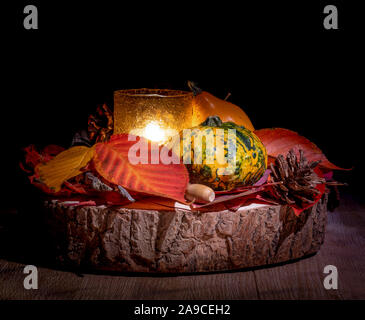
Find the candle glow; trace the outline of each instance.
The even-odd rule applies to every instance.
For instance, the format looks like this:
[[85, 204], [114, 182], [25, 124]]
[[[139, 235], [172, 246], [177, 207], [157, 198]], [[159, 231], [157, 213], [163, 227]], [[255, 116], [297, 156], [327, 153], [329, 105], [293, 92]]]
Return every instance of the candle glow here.
[[164, 130], [157, 124], [153, 122], [152, 122], [148, 124], [147, 125], [144, 129], [143, 136], [148, 139], [152, 141], [159, 142], [164, 141], [166, 138]]
[[189, 128], [192, 126], [193, 106], [193, 93], [184, 91], [164, 89], [149, 89], [143, 88], [141, 89], [135, 89], [119, 90], [114, 92], [114, 134], [125, 133], [143, 137], [149, 140], [162, 144], [185, 128]]

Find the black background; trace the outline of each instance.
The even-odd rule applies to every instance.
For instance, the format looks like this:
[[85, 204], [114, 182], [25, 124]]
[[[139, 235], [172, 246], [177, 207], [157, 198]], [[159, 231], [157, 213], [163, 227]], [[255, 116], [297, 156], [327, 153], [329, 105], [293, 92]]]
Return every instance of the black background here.
[[[117, 89], [146, 87], [186, 89], [186, 80], [194, 80], [203, 89], [221, 98], [231, 93], [230, 101], [242, 107], [252, 120], [255, 128], [282, 127], [297, 131], [318, 145], [332, 162], [345, 168], [354, 167], [353, 172], [340, 173], [337, 179], [351, 183], [348, 191], [361, 194], [363, 134], [363, 121], [361, 110], [364, 105], [361, 91], [364, 87], [361, 42], [363, 38], [361, 27], [361, 10], [354, 3], [334, 1], [339, 11], [339, 30], [324, 30], [323, 25], [325, 2], [294, 1], [225, 1], [214, 4], [210, 1], [192, 2], [111, 2], [79, 2], [19, 1], [15, 6], [3, 8], [2, 67], [2, 139], [1, 164], [3, 196], [9, 205], [26, 199], [27, 179], [17, 168], [22, 156], [21, 149], [30, 144], [39, 145], [58, 144], [68, 148], [73, 134], [77, 129], [86, 128], [88, 115], [104, 102], [112, 107], [113, 91]], [[23, 26], [23, 9], [26, 4], [36, 4], [39, 12], [39, 30], [25, 30]]]

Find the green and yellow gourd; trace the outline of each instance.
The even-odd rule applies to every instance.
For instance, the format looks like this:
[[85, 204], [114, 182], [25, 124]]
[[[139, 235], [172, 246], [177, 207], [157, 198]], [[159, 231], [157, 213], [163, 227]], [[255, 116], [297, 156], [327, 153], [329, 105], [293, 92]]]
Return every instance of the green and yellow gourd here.
[[[206, 185], [210, 187], [214, 190], [230, 190], [240, 186], [252, 185], [260, 179], [264, 173], [267, 167], [267, 153], [265, 147], [257, 136], [249, 130], [230, 122], [223, 123], [218, 116], [212, 116], [198, 126], [191, 129], [191, 136], [184, 137], [192, 141], [191, 148], [184, 148], [184, 139], [182, 139], [180, 146], [183, 159], [187, 159], [188, 153], [191, 152], [191, 164], [186, 164], [190, 178], [190, 183], [198, 183]], [[215, 150], [206, 150], [206, 141], [203, 137], [200, 147], [194, 146], [194, 138], [195, 132], [200, 132], [193, 129], [198, 129], [208, 134], [214, 132], [214, 139], [216, 139], [217, 129], [224, 129], [224, 137], [220, 134], [217, 139], [225, 139], [221, 143], [224, 148], [215, 148]], [[235, 163], [229, 161], [224, 165], [216, 159], [219, 155], [219, 150], [224, 153], [224, 157], [228, 158], [228, 129], [236, 129], [236, 159]], [[210, 152], [214, 151], [214, 163], [207, 163], [206, 151]], [[194, 159], [201, 159], [196, 164]], [[227, 174], [221, 174], [228, 169], [232, 169], [226, 172]]]

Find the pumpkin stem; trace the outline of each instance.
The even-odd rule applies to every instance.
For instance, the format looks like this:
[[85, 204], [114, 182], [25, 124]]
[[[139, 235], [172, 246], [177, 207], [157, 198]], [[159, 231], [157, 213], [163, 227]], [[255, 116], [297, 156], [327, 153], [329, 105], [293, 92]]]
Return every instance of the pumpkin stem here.
[[202, 89], [201, 89], [198, 87], [197, 86], [193, 81], [188, 81], [188, 86], [193, 93], [195, 97], [196, 96], [201, 93], [202, 93]]
[[231, 94], [229, 91], [227, 95], [224, 99], [225, 102], [231, 95]]
[[216, 116], [209, 116], [205, 121], [200, 124], [200, 126], [220, 127], [221, 127], [223, 123], [221, 119], [219, 117], [215, 115]]

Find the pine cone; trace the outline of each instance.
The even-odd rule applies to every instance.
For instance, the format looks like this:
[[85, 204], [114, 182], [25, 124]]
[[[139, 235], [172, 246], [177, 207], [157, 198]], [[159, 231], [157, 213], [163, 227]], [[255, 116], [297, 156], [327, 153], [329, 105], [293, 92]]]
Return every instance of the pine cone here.
[[109, 108], [105, 104], [98, 107], [97, 110], [96, 115], [90, 115], [88, 121], [88, 135], [90, 140], [94, 143], [107, 141], [113, 133], [113, 115]]
[[299, 150], [300, 156], [299, 161], [297, 158], [293, 149], [288, 152], [286, 160], [283, 155], [279, 155], [276, 159], [274, 164], [270, 164], [272, 173], [271, 175], [273, 182], [282, 182], [279, 184], [273, 185], [271, 190], [275, 197], [288, 204], [296, 204], [300, 206], [304, 204], [309, 204], [314, 203], [314, 199], [321, 192], [315, 188], [317, 184], [325, 183], [325, 179], [321, 178], [312, 170], [317, 166], [320, 161], [308, 162], [304, 156], [303, 150]]

